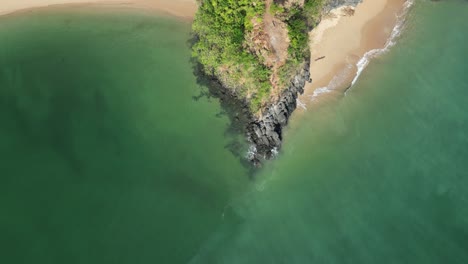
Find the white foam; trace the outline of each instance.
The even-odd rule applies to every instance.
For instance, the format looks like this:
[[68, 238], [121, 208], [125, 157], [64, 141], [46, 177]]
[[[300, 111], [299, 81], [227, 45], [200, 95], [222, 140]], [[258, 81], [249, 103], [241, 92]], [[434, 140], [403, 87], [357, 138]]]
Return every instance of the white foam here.
[[279, 152], [277, 148], [278, 147], [274, 147], [271, 151], [273, 157], [277, 157], [279, 153]]
[[[403, 11], [398, 17], [397, 23], [393, 29], [391, 34], [384, 47], [380, 49], [375, 49], [371, 50], [364, 54], [364, 56], [358, 61], [356, 65], [357, 69], [357, 72], [351, 84], [352, 87], [356, 83], [363, 71], [368, 65], [371, 59], [383, 54], [390, 50], [396, 43], [396, 39], [400, 36], [406, 21], [406, 16], [410, 7], [414, 4], [414, 0], [407, 0], [404, 5]], [[346, 91], [345, 94], [346, 96]]]
[[343, 70], [332, 78], [328, 84], [327, 87], [323, 87], [315, 89], [313, 93], [310, 97], [311, 101], [315, 101], [317, 97], [321, 96], [321, 95], [332, 92], [336, 90], [338, 90], [346, 84], [347, 78], [351, 73], [351, 72], [354, 68], [352, 64], [348, 64]]
[[301, 109], [307, 110], [306, 104], [299, 100], [301, 99], [297, 98], [296, 100], [297, 106], [303, 108]]
[[256, 147], [254, 146], [256, 145], [250, 145], [248, 150], [246, 154], [246, 158], [250, 160], [254, 158], [255, 158], [257, 151]]
[[313, 93], [310, 97], [311, 102], [312, 101], [316, 100], [316, 98], [323, 94], [325, 94], [330, 92], [333, 90], [331, 90], [327, 87], [323, 87], [315, 89]]

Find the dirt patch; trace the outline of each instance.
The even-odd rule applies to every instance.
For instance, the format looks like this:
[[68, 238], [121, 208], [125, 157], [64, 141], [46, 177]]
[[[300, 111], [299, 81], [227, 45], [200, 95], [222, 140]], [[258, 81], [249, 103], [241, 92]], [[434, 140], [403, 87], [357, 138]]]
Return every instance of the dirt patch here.
[[285, 62], [288, 56], [288, 49], [290, 41], [289, 42], [288, 34], [287, 25], [283, 22], [274, 16], [270, 11], [272, 0], [266, 0], [266, 10], [265, 14], [263, 18], [264, 26], [264, 31], [268, 36], [270, 44], [272, 48], [271, 56], [265, 59], [266, 64], [276, 68], [282, 66]]
[[286, 8], [290, 8], [295, 5], [301, 6], [301, 8], [304, 4], [305, 0], [274, 0], [275, 3], [284, 6]]

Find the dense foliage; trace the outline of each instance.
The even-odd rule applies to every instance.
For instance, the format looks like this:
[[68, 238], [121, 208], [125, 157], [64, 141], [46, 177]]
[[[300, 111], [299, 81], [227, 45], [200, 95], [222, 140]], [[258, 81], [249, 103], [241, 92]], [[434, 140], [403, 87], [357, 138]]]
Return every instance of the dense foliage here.
[[272, 13], [278, 16], [283, 17], [288, 26], [288, 35], [290, 40], [289, 53], [289, 57], [286, 63], [279, 70], [280, 81], [283, 86], [287, 84], [291, 78], [302, 65], [304, 58], [308, 58], [309, 51], [308, 47], [309, 41], [307, 32], [317, 25], [320, 19], [320, 14], [325, 0], [304, 0], [304, 6], [293, 5], [288, 11], [277, 4], [273, 4], [270, 9]]
[[279, 75], [285, 86], [297, 67], [307, 56], [308, 30], [316, 23], [322, 0], [306, 0], [304, 6], [295, 5], [288, 9], [276, 4], [271, 5], [270, 10], [265, 10], [265, 0], [200, 0], [200, 5], [193, 24], [193, 31], [196, 37], [193, 47], [193, 56], [201, 63], [206, 74], [215, 76], [234, 93], [249, 102], [252, 111], [256, 112], [269, 100], [271, 88], [270, 78], [273, 70], [263, 64], [263, 60], [246, 48], [245, 39], [248, 32], [252, 31], [255, 23], [261, 23], [264, 13], [269, 12], [280, 17], [287, 24], [290, 43], [288, 51], [288, 61], [280, 70]]
[[243, 48], [245, 30], [252, 27], [251, 20], [255, 17], [260, 17], [265, 11], [264, 0], [206, 0], [201, 4], [193, 25], [193, 30], [196, 34], [198, 39], [196, 43], [193, 47], [193, 54], [203, 66], [206, 73], [217, 76], [223, 84], [233, 89], [235, 93], [246, 98], [252, 102], [251, 107], [254, 112], [258, 109], [263, 98], [267, 96], [270, 88], [269, 82], [270, 70], [259, 62], [258, 58]]

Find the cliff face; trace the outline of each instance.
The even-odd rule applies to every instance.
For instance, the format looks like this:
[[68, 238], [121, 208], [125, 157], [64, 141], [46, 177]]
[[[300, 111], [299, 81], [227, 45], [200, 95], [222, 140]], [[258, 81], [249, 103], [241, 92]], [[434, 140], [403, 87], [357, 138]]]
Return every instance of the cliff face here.
[[199, 9], [195, 18], [193, 26], [195, 41], [192, 48], [194, 57], [200, 64], [202, 72], [214, 79], [222, 86], [220, 93], [214, 92], [223, 100], [228, 100], [241, 107], [244, 118], [236, 118], [242, 121], [248, 140], [252, 143], [248, 159], [257, 165], [264, 159], [268, 159], [274, 156], [281, 146], [283, 135], [283, 130], [296, 107], [298, 95], [303, 93], [304, 86], [310, 79], [309, 66], [308, 31], [318, 24], [322, 14], [342, 5], [356, 5], [362, 0], [208, 0], [201, 0]]
[[[252, 119], [247, 126], [247, 136], [252, 145], [248, 155], [248, 159], [258, 166], [262, 159], [269, 159], [273, 157], [281, 147], [283, 136], [283, 129], [288, 123], [290, 117], [297, 106], [297, 97], [304, 92], [304, 87], [307, 82], [311, 81], [309, 69], [309, 63], [307, 60], [303, 67], [299, 73], [295, 75], [287, 89], [283, 91], [281, 95], [277, 101], [271, 103], [265, 110], [261, 116]], [[329, 0], [324, 3], [322, 12], [326, 13], [335, 8], [342, 6], [355, 6], [362, 2], [362, 0]]]
[[268, 159], [274, 156], [281, 146], [283, 137], [283, 129], [288, 123], [289, 118], [297, 106], [297, 97], [303, 93], [305, 84], [310, 81], [309, 64], [305, 62], [303, 69], [294, 77], [286, 90], [284, 90], [278, 100], [267, 107], [264, 112], [260, 117], [252, 119], [250, 123], [247, 124], [247, 136], [252, 145], [248, 157], [249, 160], [258, 165], [262, 159]]

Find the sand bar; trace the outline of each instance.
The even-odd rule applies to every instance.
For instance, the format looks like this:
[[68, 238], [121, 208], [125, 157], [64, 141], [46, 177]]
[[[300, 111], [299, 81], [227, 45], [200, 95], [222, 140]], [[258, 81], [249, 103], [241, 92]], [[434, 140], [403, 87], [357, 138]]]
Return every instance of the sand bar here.
[[147, 10], [152, 10], [164, 12], [176, 16], [186, 19], [192, 19], [197, 9], [197, 5], [195, 0], [1, 0], [0, 5], [0, 15], [8, 14], [29, 9], [59, 5], [80, 4], [94, 4], [118, 6], [123, 6], [133, 8], [141, 8]]

